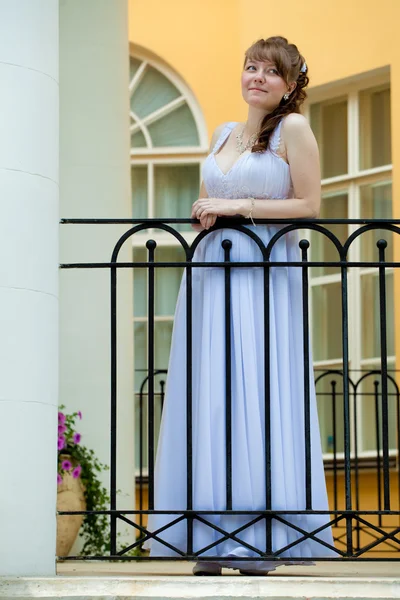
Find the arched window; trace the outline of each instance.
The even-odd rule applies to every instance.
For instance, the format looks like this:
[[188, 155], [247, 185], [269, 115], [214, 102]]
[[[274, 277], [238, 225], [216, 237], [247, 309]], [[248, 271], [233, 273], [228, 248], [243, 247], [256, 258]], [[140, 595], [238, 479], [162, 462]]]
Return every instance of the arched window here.
[[199, 108], [186, 87], [175, 74], [166, 72], [165, 68], [148, 60], [130, 57], [130, 107], [131, 129], [131, 150], [132, 156], [144, 153], [163, 153], [172, 154], [177, 152], [194, 153], [205, 151], [207, 146], [207, 138], [205, 129], [200, 113]]
[[132, 211], [133, 216], [138, 218], [167, 217], [189, 217], [192, 202], [198, 197], [200, 182], [200, 167], [208, 148], [206, 127], [201, 110], [192, 94], [182, 80], [172, 70], [168, 72], [165, 66], [156, 64], [154, 60], [136, 57], [130, 57], [130, 88]]

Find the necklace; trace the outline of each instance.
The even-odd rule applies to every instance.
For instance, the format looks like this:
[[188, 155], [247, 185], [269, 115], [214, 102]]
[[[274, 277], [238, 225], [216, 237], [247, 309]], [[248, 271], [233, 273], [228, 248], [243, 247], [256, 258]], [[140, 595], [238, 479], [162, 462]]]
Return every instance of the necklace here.
[[257, 133], [250, 136], [246, 144], [244, 146], [243, 141], [244, 127], [241, 132], [236, 134], [236, 150], [241, 154], [252, 147], [255, 143], [257, 141], [258, 135]]

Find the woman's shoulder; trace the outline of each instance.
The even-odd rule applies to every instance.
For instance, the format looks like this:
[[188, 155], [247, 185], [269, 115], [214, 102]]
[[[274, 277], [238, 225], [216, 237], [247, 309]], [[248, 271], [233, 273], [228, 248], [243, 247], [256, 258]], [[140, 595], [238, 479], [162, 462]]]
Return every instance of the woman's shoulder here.
[[308, 120], [305, 116], [299, 113], [290, 113], [281, 119], [280, 136], [286, 154], [287, 152], [288, 145], [295, 144], [301, 140], [307, 141], [312, 140], [316, 143], [315, 137]]
[[229, 121], [221, 124], [216, 127], [213, 133], [212, 139], [218, 139], [218, 138], [227, 127], [232, 128], [239, 123], [233, 121]]
[[212, 135], [212, 136], [210, 144], [210, 153], [226, 128], [233, 129], [234, 127], [237, 123], [232, 121], [228, 121], [221, 124], [216, 127]]
[[313, 153], [318, 154], [318, 144], [315, 135], [307, 118], [303, 115], [299, 113], [291, 113], [282, 118], [281, 136], [280, 137], [288, 164], [296, 156], [296, 160], [300, 160], [302, 156]]
[[308, 120], [301, 113], [290, 113], [281, 118], [281, 119], [275, 128], [272, 135], [271, 146], [272, 150], [288, 163], [288, 146], [292, 145], [292, 141], [304, 136], [304, 132], [308, 130], [312, 133]]
[[305, 116], [300, 113], [290, 113], [284, 116], [281, 120], [282, 131], [283, 137], [287, 133], [294, 133], [306, 130], [311, 130], [309, 122]]

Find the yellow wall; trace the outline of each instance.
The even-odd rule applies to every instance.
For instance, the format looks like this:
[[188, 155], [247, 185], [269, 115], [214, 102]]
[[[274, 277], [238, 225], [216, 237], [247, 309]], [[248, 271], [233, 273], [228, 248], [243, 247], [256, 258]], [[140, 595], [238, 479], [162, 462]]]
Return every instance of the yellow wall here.
[[[360, 472], [358, 481], [359, 489], [359, 502], [358, 511], [378, 511], [377, 481], [376, 472]], [[393, 515], [381, 517], [381, 523], [379, 523], [379, 517], [375, 515], [361, 515], [362, 518], [387, 532], [392, 531], [399, 526], [399, 517]], [[362, 527], [359, 536], [360, 547], [365, 547], [380, 538], [382, 534], [377, 532], [361, 523], [358, 524]], [[394, 558], [397, 552], [391, 548], [384, 542], [368, 552], [368, 558]], [[396, 472], [390, 471], [390, 488], [391, 492], [390, 503], [391, 510], [399, 511], [399, 500], [397, 496], [398, 481]], [[345, 520], [342, 520], [333, 530], [334, 537], [342, 539], [340, 543], [336, 541], [336, 547], [342, 551], [346, 551], [346, 537]], [[345, 510], [345, 498], [344, 475], [340, 471], [337, 481], [337, 495], [338, 501], [337, 510]], [[334, 485], [333, 476], [330, 472], [326, 478], [330, 510], [334, 510]], [[355, 478], [353, 473], [352, 479], [352, 508], [356, 511], [355, 486]], [[357, 548], [357, 535], [354, 530], [353, 535], [354, 550]], [[383, 503], [383, 488], [382, 490], [382, 505]], [[391, 543], [396, 549], [396, 543]], [[353, 528], [357, 525], [353, 522]]]
[[130, 41], [154, 52], [172, 66], [191, 88], [203, 110], [210, 133], [219, 124], [237, 116], [242, 102], [238, 80], [240, 73], [239, 23], [237, 17], [237, 10], [232, 10], [232, 0], [171, 0], [164, 2], [157, 0], [130, 0], [129, 37]]
[[[397, 39], [400, 19], [400, 3], [393, 0], [381, 0], [378, 11], [376, 0], [354, 0], [350, 4], [345, 0], [307, 0], [301, 4], [296, 0], [286, 0], [283, 11], [281, 3], [268, 3], [263, 0], [214, 0], [170, 0], [164, 4], [157, 0], [129, 0], [129, 38], [131, 42], [147, 48], [169, 63], [191, 87], [203, 109], [210, 131], [217, 125], [233, 116], [240, 119], [246, 117], [246, 106], [241, 97], [239, 79], [245, 49], [256, 39], [273, 35], [283, 35], [298, 46], [309, 66], [311, 82], [310, 87], [328, 83], [385, 65], [391, 64], [393, 99], [399, 92], [400, 46], [392, 42]], [[398, 129], [399, 118], [393, 112], [393, 129]]]
[[[296, 0], [286, 0], [283, 11], [280, 3], [268, 3], [263, 0], [251, 0], [251, 11], [249, 11], [249, 1], [240, 0], [239, 18], [241, 25], [241, 43], [244, 49], [256, 38], [274, 35], [283, 35], [296, 44], [306, 59], [310, 69], [311, 85], [319, 85], [388, 64], [399, 65], [400, 59], [400, 48], [390, 41], [398, 37], [398, 24], [400, 16], [400, 3], [395, 0], [382, 0], [379, 4], [374, 0], [354, 0], [350, 3], [345, 0], [305, 0], [301, 3]], [[257, 14], [257, 24], [253, 16]]]

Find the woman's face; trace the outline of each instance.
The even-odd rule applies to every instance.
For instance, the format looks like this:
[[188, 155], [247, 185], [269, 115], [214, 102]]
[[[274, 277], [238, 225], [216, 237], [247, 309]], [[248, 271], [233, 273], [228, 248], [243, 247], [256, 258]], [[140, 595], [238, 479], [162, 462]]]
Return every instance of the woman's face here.
[[246, 60], [241, 79], [242, 93], [244, 100], [251, 106], [264, 110], [268, 113], [273, 111], [280, 103], [284, 94], [294, 89], [295, 84], [287, 85], [283, 78], [279, 75], [274, 63], [267, 61]]

